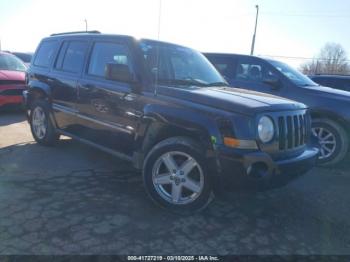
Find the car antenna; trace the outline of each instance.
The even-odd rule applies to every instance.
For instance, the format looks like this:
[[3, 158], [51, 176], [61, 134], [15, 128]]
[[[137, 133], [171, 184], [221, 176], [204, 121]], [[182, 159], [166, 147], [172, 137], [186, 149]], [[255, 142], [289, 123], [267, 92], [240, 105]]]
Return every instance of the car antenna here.
[[[154, 95], [157, 96], [157, 91], [158, 81], [159, 69], [158, 71], [159, 65], [159, 45], [157, 45], [156, 48], [156, 63], [157, 67], [156, 76], [155, 82]], [[159, 42], [160, 36], [160, 32], [161, 16], [162, 0], [159, 0], [158, 21], [158, 28], [157, 39]]]

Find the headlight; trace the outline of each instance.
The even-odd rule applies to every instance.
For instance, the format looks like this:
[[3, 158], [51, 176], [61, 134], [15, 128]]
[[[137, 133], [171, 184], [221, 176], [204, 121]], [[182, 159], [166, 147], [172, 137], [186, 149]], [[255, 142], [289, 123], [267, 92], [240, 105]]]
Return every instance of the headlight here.
[[258, 126], [258, 134], [259, 138], [263, 143], [267, 143], [271, 141], [273, 139], [274, 135], [274, 125], [272, 121], [269, 117], [265, 116], [262, 116], [259, 121]]

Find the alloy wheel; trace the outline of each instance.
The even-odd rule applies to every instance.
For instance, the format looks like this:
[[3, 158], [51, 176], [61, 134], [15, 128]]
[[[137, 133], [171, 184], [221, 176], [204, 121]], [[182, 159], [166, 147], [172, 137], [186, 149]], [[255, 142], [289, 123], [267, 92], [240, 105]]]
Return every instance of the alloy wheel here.
[[319, 159], [324, 159], [328, 158], [335, 152], [337, 144], [335, 135], [329, 130], [327, 128], [321, 127], [314, 127], [316, 128], [312, 128], [312, 131], [313, 135], [317, 137], [319, 141], [320, 147], [320, 152]]
[[204, 187], [204, 177], [202, 168], [196, 160], [187, 153], [176, 151], [171, 151], [160, 156], [153, 167], [152, 176], [153, 185], [160, 196], [165, 200], [173, 204], [189, 204], [199, 197]]
[[38, 139], [43, 139], [45, 136], [47, 129], [46, 117], [44, 112], [42, 108], [40, 107], [36, 107], [33, 112], [32, 120], [32, 124], [33, 130]]

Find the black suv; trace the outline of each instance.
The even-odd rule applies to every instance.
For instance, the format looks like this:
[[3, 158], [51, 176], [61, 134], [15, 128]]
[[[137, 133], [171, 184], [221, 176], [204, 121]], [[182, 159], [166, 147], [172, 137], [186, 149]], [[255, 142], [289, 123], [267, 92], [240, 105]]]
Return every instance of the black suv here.
[[309, 76], [313, 81], [323, 86], [329, 87], [346, 91], [350, 91], [350, 75], [326, 75], [316, 74], [318, 75], [313, 75]]
[[28, 91], [23, 94], [33, 136], [39, 144], [53, 145], [61, 135], [66, 135], [131, 162], [137, 168], [143, 171], [144, 185], [150, 197], [161, 206], [184, 212], [202, 209], [224, 185], [231, 185], [231, 189], [251, 188], [258, 190], [285, 184], [289, 179], [304, 173], [313, 167], [319, 150], [309, 145], [310, 119], [305, 105], [269, 95], [247, 91], [237, 91], [228, 87], [224, 79], [201, 53], [182, 46], [151, 40], [136, 40], [130, 36], [107, 35], [96, 33], [56, 34], [42, 40], [34, 55], [33, 62], [27, 72]]
[[279, 61], [252, 56], [232, 54], [207, 53], [206, 56], [222, 74], [230, 84], [235, 87], [263, 92], [302, 102], [310, 108], [310, 112], [312, 119], [312, 131], [314, 135], [318, 137], [320, 146], [319, 163], [325, 165], [332, 165], [337, 163], [345, 158], [349, 149], [350, 127], [350, 93], [318, 85], [310, 79], [291, 67]]

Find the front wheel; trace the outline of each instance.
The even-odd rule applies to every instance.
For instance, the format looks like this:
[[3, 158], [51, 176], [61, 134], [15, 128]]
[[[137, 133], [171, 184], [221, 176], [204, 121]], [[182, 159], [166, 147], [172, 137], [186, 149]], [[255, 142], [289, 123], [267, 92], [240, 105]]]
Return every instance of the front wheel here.
[[189, 213], [199, 211], [205, 208], [213, 198], [213, 194], [205, 158], [199, 145], [191, 139], [183, 137], [173, 137], [165, 140], [157, 144], [148, 154], [144, 163], [143, 174], [144, 183], [148, 194], [152, 200], [162, 207], [178, 213]]
[[312, 131], [313, 135], [317, 137], [320, 147], [320, 152], [318, 161], [321, 165], [328, 166], [336, 164], [342, 161], [345, 157], [347, 153], [349, 146], [349, 141], [348, 136], [345, 130], [341, 125], [334, 121], [329, 119], [323, 118], [318, 119], [313, 119], [312, 124]]

